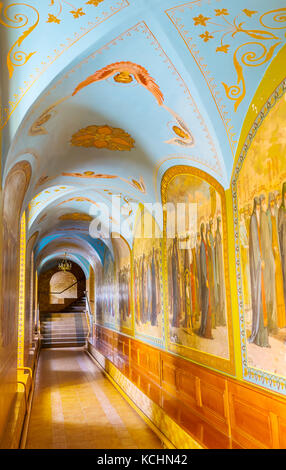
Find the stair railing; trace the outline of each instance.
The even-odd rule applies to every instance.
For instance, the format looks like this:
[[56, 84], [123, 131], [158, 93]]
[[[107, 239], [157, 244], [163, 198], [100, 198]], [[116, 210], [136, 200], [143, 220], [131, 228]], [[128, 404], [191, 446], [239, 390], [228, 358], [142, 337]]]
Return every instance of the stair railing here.
[[85, 290], [85, 296], [86, 306], [85, 310], [87, 322], [88, 328], [88, 330], [87, 341], [90, 336], [92, 326], [93, 322], [93, 318], [91, 310], [90, 305], [88, 294], [87, 290], [86, 292]]
[[86, 278], [82, 277], [76, 281], [72, 284], [61, 291], [59, 292], [50, 292], [50, 294], [54, 295], [58, 294], [59, 295], [68, 290], [75, 285], [80, 282], [84, 279]]

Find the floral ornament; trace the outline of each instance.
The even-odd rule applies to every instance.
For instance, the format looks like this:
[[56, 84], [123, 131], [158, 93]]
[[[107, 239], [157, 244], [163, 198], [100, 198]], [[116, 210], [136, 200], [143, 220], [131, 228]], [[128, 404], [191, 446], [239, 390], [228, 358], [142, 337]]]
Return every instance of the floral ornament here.
[[196, 26], [199, 25], [206, 26], [206, 22], [210, 19], [209, 17], [205, 17], [201, 14], [198, 16], [193, 18], [194, 22], [195, 27]]
[[[73, 8], [74, 9], [69, 11], [73, 16], [73, 18], [77, 19], [85, 15], [85, 13], [82, 8], [77, 8], [72, 4], [68, 2], [65, 0], [57, 0], [57, 2], [54, 1], [56, 0], [51, 0], [50, 6], [53, 7], [57, 3], [58, 7], [58, 11], [54, 14], [49, 13], [47, 23], [55, 23], [59, 24], [61, 21], [60, 17], [62, 13], [64, 4], [68, 6]], [[100, 1], [104, 1], [102, 0], [97, 0]]]
[[86, 5], [91, 5], [95, 6], [95, 7], [99, 5], [99, 3], [100, 3], [104, 0], [88, 0], [90, 1], [86, 2]]
[[257, 13], [257, 11], [247, 10], [249, 9], [246, 9], [242, 10], [245, 14], [246, 15], [249, 17], [253, 17], [251, 16]]
[[56, 205], [58, 206], [55, 207], [58, 207], [69, 202], [75, 201], [76, 202], [88, 202], [92, 204], [93, 205], [98, 206], [98, 203], [89, 198], [81, 196], [77, 197], [73, 197], [63, 201]]
[[110, 150], [126, 151], [130, 151], [134, 146], [135, 141], [128, 133], [123, 130], [119, 128], [114, 128], [110, 126], [106, 125], [100, 126], [92, 125], [85, 128], [81, 129], [76, 133], [72, 136], [71, 143], [74, 146], [78, 146], [90, 148], [95, 147], [99, 149], [106, 148]]
[[[9, 79], [11, 79], [14, 73], [16, 67], [24, 66], [37, 51], [27, 53], [19, 49], [22, 43], [32, 32], [38, 25], [40, 17], [38, 10], [32, 6], [24, 3], [14, 3], [4, 6], [5, 2], [0, 1], [0, 26], [19, 30], [24, 29], [16, 41], [9, 50], [7, 55], [6, 62], [9, 74]], [[10, 11], [15, 5], [28, 10], [22, 12], [18, 11], [15, 15], [14, 13], [10, 16], [11, 12]]]
[[[134, 188], [138, 190], [142, 193], [146, 193], [146, 186], [144, 180], [142, 176], [139, 177], [139, 181], [134, 179], [135, 178], [126, 179], [117, 175], [99, 174], [92, 171], [86, 171], [82, 173], [71, 173], [63, 172], [61, 175], [63, 176], [81, 178], [85, 178], [106, 179], [119, 179], [130, 185]], [[110, 195], [114, 194], [108, 190], [103, 190], [108, 193]]]
[[50, 23], [54, 23], [59, 24], [61, 20], [54, 15], [52, 14], [48, 14], [48, 20], [45, 22]]
[[86, 178], [109, 179], [113, 179], [118, 177], [116, 175], [100, 174], [96, 173], [92, 171], [86, 171], [82, 173], [75, 172], [75, 173], [62, 172], [62, 176], [66, 176], [80, 178]]
[[226, 44], [228, 45], [223, 45], [219, 46], [216, 48], [216, 52], [221, 52], [228, 53], [229, 51], [229, 49], [230, 45]]
[[229, 15], [228, 10], [225, 8], [221, 9], [215, 9], [216, 15], [216, 16]]
[[200, 37], [205, 41], [203, 42], [208, 42], [211, 38], [215, 37], [213, 36], [207, 31], [206, 32], [200, 35]]
[[84, 16], [85, 14], [85, 12], [83, 12], [82, 8], [78, 8], [77, 10], [71, 11], [70, 10], [70, 14], [71, 12], [74, 18], [79, 18], [80, 16]]
[[87, 221], [89, 222], [93, 220], [93, 219], [90, 215], [82, 213], [74, 212], [76, 213], [69, 213], [59, 216], [59, 220], [65, 220], [82, 221]]
[[[227, 98], [234, 101], [234, 111], [236, 112], [238, 107], [243, 100], [246, 94], [246, 87], [243, 66], [250, 67], [257, 67], [270, 61], [277, 47], [281, 44], [284, 39], [284, 35], [283, 31], [286, 27], [286, 8], [275, 9], [260, 15], [259, 22], [265, 29], [252, 29], [245, 27], [245, 21], [240, 21], [239, 15], [232, 20], [225, 18], [229, 14], [227, 9], [215, 9], [215, 17], [208, 19], [208, 26], [215, 25], [215, 31], [207, 31], [199, 36], [206, 42], [215, 37], [213, 36], [221, 33], [220, 44], [216, 48], [216, 52], [229, 53], [230, 44], [224, 44], [225, 38], [231, 36], [232, 40], [239, 32], [240, 39], [244, 34], [248, 39], [241, 43], [235, 50], [233, 56], [233, 63], [237, 76], [237, 83], [230, 86], [223, 82], [221, 82], [224, 88]], [[250, 18], [258, 11], [245, 9], [241, 11]], [[279, 25], [276, 26], [269, 25], [269, 17]], [[261, 52], [256, 52], [257, 47], [261, 48]], [[216, 17], [220, 17], [221, 22], [219, 24]], [[250, 43], [249, 38], [256, 40]], [[245, 52], [241, 55], [241, 48]], [[250, 49], [253, 45], [254, 51]], [[245, 47], [249, 48], [246, 52]]]

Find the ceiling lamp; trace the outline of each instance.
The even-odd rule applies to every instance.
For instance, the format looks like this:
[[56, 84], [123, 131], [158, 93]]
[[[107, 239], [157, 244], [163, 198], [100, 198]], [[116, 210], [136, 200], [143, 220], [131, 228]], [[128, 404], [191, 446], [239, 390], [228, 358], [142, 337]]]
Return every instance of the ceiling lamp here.
[[70, 271], [72, 267], [72, 263], [71, 262], [67, 260], [67, 253], [65, 253], [64, 259], [61, 260], [58, 264], [58, 269], [65, 272], [68, 271]]

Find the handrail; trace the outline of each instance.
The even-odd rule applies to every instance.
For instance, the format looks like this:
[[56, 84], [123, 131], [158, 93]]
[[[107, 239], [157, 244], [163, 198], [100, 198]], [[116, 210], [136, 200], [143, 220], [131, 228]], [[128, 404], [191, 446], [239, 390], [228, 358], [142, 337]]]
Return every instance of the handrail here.
[[91, 331], [91, 326], [93, 322], [93, 317], [91, 312], [89, 299], [87, 290], [86, 292], [85, 290], [86, 306], [86, 315], [88, 327], [88, 332], [87, 339], [90, 335]]
[[79, 279], [71, 285], [60, 292], [51, 292], [49, 293], [53, 295], [57, 294], [61, 294], [67, 290], [68, 290], [76, 284], [83, 280], [85, 278], [83, 277], [82, 277]]
[[29, 373], [31, 377], [32, 380], [33, 374], [32, 369], [29, 367], [17, 367], [17, 370], [21, 370], [23, 371], [27, 370]]

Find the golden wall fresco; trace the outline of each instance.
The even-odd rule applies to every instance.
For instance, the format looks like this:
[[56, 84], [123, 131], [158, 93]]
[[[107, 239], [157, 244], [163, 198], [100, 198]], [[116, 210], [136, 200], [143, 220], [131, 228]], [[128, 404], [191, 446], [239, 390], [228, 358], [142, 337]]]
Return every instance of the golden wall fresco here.
[[134, 279], [133, 283], [134, 295], [134, 314], [135, 334], [140, 337], [152, 339], [156, 342], [161, 342], [163, 339], [163, 308], [162, 299], [161, 266], [161, 233], [159, 227], [150, 213], [139, 208], [134, 234], [133, 253], [133, 273]]
[[116, 310], [114, 290], [115, 280], [115, 271], [114, 260], [112, 255], [110, 251], [106, 248], [104, 253], [103, 274], [101, 295], [102, 305], [102, 313], [105, 325], [116, 327], [117, 323], [117, 319]]
[[115, 270], [115, 278], [114, 293], [118, 316], [119, 329], [128, 334], [132, 334], [133, 332], [132, 298], [131, 269], [131, 251], [127, 242], [121, 237], [112, 238], [113, 250], [114, 248]]
[[[166, 259], [164, 274], [166, 298], [166, 312], [167, 346], [169, 350], [204, 364], [226, 371], [232, 371], [233, 361], [232, 330], [230, 304], [230, 292], [227, 257], [226, 209], [223, 189], [213, 178], [201, 171], [192, 167], [176, 166], [166, 172], [162, 182], [162, 199], [166, 207], [164, 219], [164, 252]], [[180, 223], [185, 219], [185, 224]]]
[[286, 249], [286, 163], [285, 159], [286, 145], [285, 131], [286, 119], [286, 102], [284, 98], [279, 100], [258, 129], [242, 165], [237, 181], [237, 201], [239, 241], [244, 313], [244, 332], [246, 337], [247, 365], [252, 368], [286, 377], [285, 357], [286, 351], [285, 341], [286, 337]]

